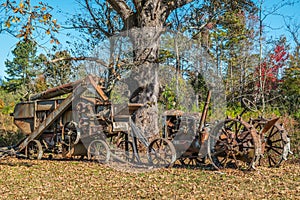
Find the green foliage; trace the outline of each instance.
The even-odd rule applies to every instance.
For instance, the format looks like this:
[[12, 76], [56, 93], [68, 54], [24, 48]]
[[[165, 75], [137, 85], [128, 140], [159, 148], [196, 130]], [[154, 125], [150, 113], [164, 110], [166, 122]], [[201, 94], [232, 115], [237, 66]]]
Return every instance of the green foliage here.
[[7, 146], [15, 144], [19, 141], [22, 136], [23, 135], [18, 132], [17, 133], [17, 128], [13, 123], [13, 118], [9, 114], [13, 112], [15, 104], [16, 101], [17, 103], [16, 95], [12, 93], [8, 93], [0, 87], [0, 147], [3, 146]]
[[[74, 67], [71, 60], [71, 56], [69, 52], [65, 50], [63, 51], [58, 51], [53, 54], [54, 55], [49, 55], [48, 57], [42, 54], [38, 56], [40, 60], [44, 62], [41, 63], [47, 63], [41, 65], [41, 69], [45, 75], [47, 84], [50, 86], [48, 87], [53, 87], [57, 86], [71, 82], [72, 78], [76, 75], [77, 70]], [[46, 62], [49, 60], [57, 60], [54, 62]]]
[[13, 145], [17, 144], [20, 140], [24, 138], [24, 135], [21, 133], [17, 131], [10, 131], [12, 130], [8, 131], [3, 129], [0, 129], [0, 147], [12, 146]]
[[[294, 116], [294, 117], [300, 121], [300, 69], [300, 59], [299, 54], [296, 47], [296, 49], [294, 53], [290, 55], [289, 66], [289, 67], [285, 69], [282, 83], [280, 86], [281, 92], [285, 99], [285, 103], [286, 109], [289, 114]], [[299, 46], [298, 49], [300, 48]]]
[[205, 101], [207, 93], [208, 93], [208, 89], [207, 84], [204, 78], [201, 73], [197, 73], [193, 74], [190, 73], [189, 80], [190, 83], [193, 87], [195, 94], [197, 94], [199, 97], [199, 103]]
[[176, 79], [176, 74], [175, 76], [171, 78], [170, 82], [165, 84], [162, 93], [160, 100], [158, 101], [165, 106], [165, 109], [176, 109], [186, 111], [190, 111], [192, 110], [194, 105], [193, 106], [194, 92], [192, 86], [184, 79], [180, 76], [178, 75]]
[[18, 95], [17, 95], [14, 93], [9, 93], [4, 90], [0, 88], [0, 112], [7, 115], [13, 112], [14, 107], [15, 105], [18, 101]]
[[164, 91], [162, 92], [162, 96], [164, 99], [164, 101], [163, 101], [166, 107], [166, 109], [170, 110], [171, 109], [175, 109], [176, 107], [176, 95], [175, 91], [171, 89], [168, 85], [166, 85]]
[[10, 92], [15, 91], [21, 89], [22, 85], [26, 87], [27, 91], [34, 91], [34, 85], [32, 84], [37, 74], [39, 74], [38, 67], [40, 61], [36, 55], [37, 51], [37, 45], [35, 41], [31, 40], [22, 40], [17, 43], [15, 48], [12, 52], [14, 57], [12, 61], [8, 60], [5, 62], [7, 77], [5, 77], [6, 81], [4, 84], [5, 89]]
[[110, 93], [110, 101], [114, 104], [127, 104], [129, 101], [129, 97], [128, 97], [124, 95], [122, 95], [122, 94], [118, 88], [116, 86]]

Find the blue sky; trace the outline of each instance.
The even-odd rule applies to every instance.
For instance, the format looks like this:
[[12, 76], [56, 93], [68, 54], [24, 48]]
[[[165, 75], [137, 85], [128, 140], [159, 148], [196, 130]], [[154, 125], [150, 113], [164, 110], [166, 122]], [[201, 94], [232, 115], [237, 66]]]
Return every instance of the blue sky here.
[[[43, 2], [47, 2], [48, 4], [54, 8], [53, 17], [55, 19], [57, 19], [58, 23], [61, 24], [67, 19], [68, 15], [68, 13], [74, 13], [77, 8], [78, 10], [78, 3], [74, 0], [43, 0]], [[0, 78], [3, 78], [5, 75], [5, 64], [4, 64], [7, 59], [12, 59], [12, 55], [11, 51], [15, 48], [15, 45], [17, 42], [19, 40], [10, 35], [6, 33], [0, 35], [0, 46], [1, 44], [0, 53]], [[63, 33], [60, 38], [60, 42], [64, 45], [64, 40], [65, 42], [66, 37]], [[31, 1], [36, 5], [39, 1], [40, 0], [35, 0]]]
[[[46, 2], [54, 8], [53, 17], [57, 19], [61, 23], [67, 18], [68, 14], [62, 14], [65, 13], [74, 13], [75, 10], [78, 10], [78, 3], [74, 0], [46, 0]], [[14, 48], [16, 43], [18, 40], [10, 35], [6, 34], [0, 34], [0, 46], [1, 44], [0, 53], [0, 76], [2, 79], [5, 75], [5, 66], [4, 64], [6, 59], [12, 59], [11, 52]], [[282, 18], [283, 17], [271, 15], [266, 18], [264, 23], [269, 26], [277, 29], [274, 30], [268, 29], [267, 28], [266, 33], [268, 37], [272, 36], [273, 38], [277, 38], [281, 35], [285, 33], [284, 26], [284, 22]], [[283, 15], [293, 16], [293, 19], [300, 24], [300, 18], [299, 14], [300, 8], [300, 3], [296, 3], [293, 7], [289, 6], [290, 7], [283, 7], [278, 11]], [[266, 10], [267, 9], [282, 2], [281, 0], [274, 0], [276, 1], [269, 0], [265, 0], [264, 6]], [[61, 36], [60, 41], [64, 46], [65, 36]], [[39, 1], [34, 1], [37, 2]]]

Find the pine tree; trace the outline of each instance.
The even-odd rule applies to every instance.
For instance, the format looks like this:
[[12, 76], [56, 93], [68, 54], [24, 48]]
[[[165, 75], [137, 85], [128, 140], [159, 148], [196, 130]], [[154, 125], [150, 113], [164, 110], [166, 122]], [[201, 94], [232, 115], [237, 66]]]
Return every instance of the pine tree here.
[[6, 68], [5, 72], [8, 76], [5, 77], [6, 80], [5, 85], [5, 89], [9, 91], [9, 92], [18, 90], [23, 86], [28, 91], [32, 90], [34, 85], [33, 81], [38, 73], [37, 67], [39, 60], [37, 56], [36, 57], [37, 51], [37, 44], [33, 41], [28, 39], [24, 39], [17, 43], [15, 48], [12, 52], [13, 56], [14, 56], [13, 60], [6, 60], [5, 64]]

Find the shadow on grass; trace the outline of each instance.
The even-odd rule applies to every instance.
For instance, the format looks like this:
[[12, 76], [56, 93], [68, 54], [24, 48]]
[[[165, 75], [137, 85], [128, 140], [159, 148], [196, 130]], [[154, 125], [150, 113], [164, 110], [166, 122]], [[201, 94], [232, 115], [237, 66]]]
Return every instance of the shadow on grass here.
[[0, 165], [4, 166], [17, 167], [22, 166], [29, 167], [33, 167], [31, 166], [36, 165], [30, 162], [31, 161], [25, 162], [1, 162], [1, 159], [0, 161]]

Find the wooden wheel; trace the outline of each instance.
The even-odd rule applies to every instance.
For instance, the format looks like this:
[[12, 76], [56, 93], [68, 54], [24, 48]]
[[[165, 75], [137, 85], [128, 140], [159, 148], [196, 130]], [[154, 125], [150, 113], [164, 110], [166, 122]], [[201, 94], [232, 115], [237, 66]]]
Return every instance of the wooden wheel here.
[[87, 150], [88, 155], [88, 159], [90, 160], [94, 160], [99, 162], [100, 163], [106, 163], [109, 161], [110, 157], [110, 151], [109, 147], [106, 143], [105, 141], [101, 140], [93, 140], [88, 147], [88, 152]]
[[[276, 123], [265, 133], [261, 135], [262, 139], [262, 146], [264, 157], [265, 158], [261, 158], [259, 164], [262, 165], [269, 165], [269, 167], [278, 167], [283, 161], [287, 159], [287, 157], [290, 152], [290, 144], [288, 136], [285, 129], [280, 124]], [[267, 120], [263, 118], [259, 118], [257, 119], [251, 120], [251, 122], [258, 132], [261, 132], [267, 122]]]
[[163, 138], [159, 138], [152, 141], [149, 146], [147, 151], [148, 153], [148, 155], [149, 163], [156, 167], [172, 167], [174, 163], [176, 160], [176, 151], [174, 145], [168, 140]]
[[213, 166], [217, 169], [227, 168], [250, 169], [253, 165], [255, 158], [255, 147], [254, 139], [251, 133], [251, 125], [241, 120], [237, 119], [228, 119], [221, 122], [216, 125], [210, 134], [208, 140], [208, 156], [211, 161]]
[[25, 150], [25, 154], [28, 159], [35, 159], [39, 160], [41, 159], [43, 155], [43, 151], [42, 146], [40, 142], [41, 141], [36, 140], [32, 140], [32, 141], [27, 144], [29, 145], [27, 145]]

